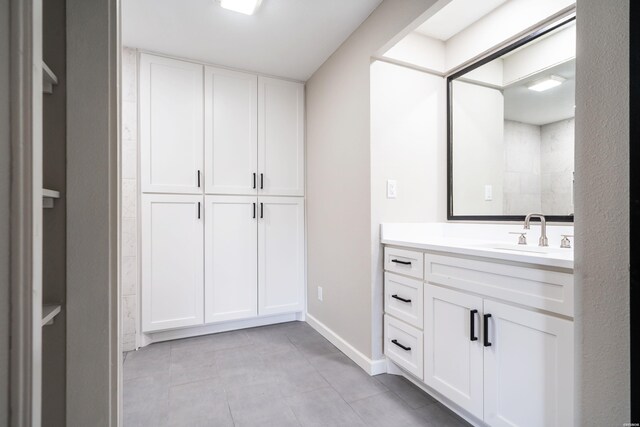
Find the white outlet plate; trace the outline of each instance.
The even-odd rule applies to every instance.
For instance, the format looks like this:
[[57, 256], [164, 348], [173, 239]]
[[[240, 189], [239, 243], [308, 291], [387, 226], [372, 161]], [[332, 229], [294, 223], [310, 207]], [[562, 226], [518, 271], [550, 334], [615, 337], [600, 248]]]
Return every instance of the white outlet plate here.
[[387, 198], [391, 199], [395, 199], [397, 196], [397, 181], [395, 180], [387, 180]]
[[492, 185], [485, 185], [485, 198], [484, 196], [485, 201], [491, 201], [493, 200], [492, 195]]
[[323, 301], [323, 288], [319, 286], [317, 288], [317, 296], [319, 301]]

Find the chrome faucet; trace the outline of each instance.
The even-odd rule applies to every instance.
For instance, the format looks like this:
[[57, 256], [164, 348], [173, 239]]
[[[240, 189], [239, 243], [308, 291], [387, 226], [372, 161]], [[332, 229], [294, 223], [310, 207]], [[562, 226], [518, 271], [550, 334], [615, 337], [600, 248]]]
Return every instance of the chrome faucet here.
[[530, 220], [532, 217], [536, 217], [540, 219], [541, 225], [541, 235], [539, 239], [539, 246], [544, 247], [548, 246], [548, 239], [546, 233], [546, 221], [545, 217], [541, 214], [529, 214], [525, 217], [524, 224], [524, 229], [530, 229]]

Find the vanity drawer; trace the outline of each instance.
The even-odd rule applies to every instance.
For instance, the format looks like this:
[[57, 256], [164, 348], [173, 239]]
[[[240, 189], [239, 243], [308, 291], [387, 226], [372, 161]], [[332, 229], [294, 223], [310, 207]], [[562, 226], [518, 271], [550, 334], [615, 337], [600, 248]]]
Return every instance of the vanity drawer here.
[[384, 268], [389, 271], [414, 277], [420, 279], [424, 279], [424, 254], [421, 252], [395, 248], [385, 247], [384, 252]]
[[385, 313], [389, 314], [418, 328], [423, 330], [423, 295], [424, 283], [420, 280], [400, 276], [389, 272], [385, 272], [385, 297], [384, 301]]
[[403, 322], [393, 318], [388, 315], [384, 315], [384, 335], [385, 339], [384, 346], [384, 354], [395, 363], [417, 377], [423, 379], [423, 332]]
[[572, 317], [574, 313], [573, 299], [574, 295], [573, 275], [571, 271], [549, 270], [540, 267], [517, 264], [496, 263], [495, 261], [485, 261], [481, 259], [439, 255], [428, 252], [425, 256], [425, 278], [430, 283], [443, 285], [507, 301]]

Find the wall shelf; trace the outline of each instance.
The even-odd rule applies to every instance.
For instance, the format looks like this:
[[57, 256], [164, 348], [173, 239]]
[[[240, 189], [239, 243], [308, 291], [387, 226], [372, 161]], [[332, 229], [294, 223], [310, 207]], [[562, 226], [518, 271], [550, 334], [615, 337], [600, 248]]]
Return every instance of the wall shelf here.
[[53, 324], [54, 319], [61, 311], [61, 305], [49, 304], [44, 304], [42, 310], [42, 326]]
[[43, 200], [42, 202], [43, 208], [53, 208], [54, 206], [54, 199], [59, 199], [60, 195], [59, 191], [48, 189], [43, 188], [42, 192]]
[[53, 86], [58, 84], [58, 80], [57, 77], [49, 67], [42, 61], [43, 83], [43, 93], [52, 94], [53, 92]]

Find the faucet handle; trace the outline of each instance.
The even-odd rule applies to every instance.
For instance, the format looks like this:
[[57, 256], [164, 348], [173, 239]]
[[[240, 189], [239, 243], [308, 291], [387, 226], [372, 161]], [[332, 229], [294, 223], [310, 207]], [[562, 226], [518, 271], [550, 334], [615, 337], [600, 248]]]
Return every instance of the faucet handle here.
[[528, 233], [524, 232], [509, 232], [509, 234], [515, 234], [519, 235], [518, 242], [519, 245], [525, 245], [527, 244], [526, 235]]
[[565, 234], [561, 234], [562, 238], [560, 246], [562, 248], [571, 248], [571, 242], [569, 238], [570, 237], [574, 237], [574, 235]]

